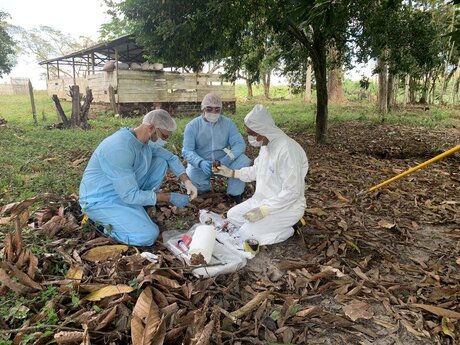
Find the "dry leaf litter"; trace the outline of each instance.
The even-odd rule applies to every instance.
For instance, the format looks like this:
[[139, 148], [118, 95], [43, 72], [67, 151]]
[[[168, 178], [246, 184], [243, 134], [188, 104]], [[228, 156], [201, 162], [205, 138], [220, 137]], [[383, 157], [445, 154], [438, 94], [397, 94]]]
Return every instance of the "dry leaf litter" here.
[[[46, 344], [51, 341], [60, 344], [345, 344], [460, 344], [460, 156], [456, 154], [416, 172], [372, 193], [359, 193], [458, 144], [460, 136], [459, 129], [432, 130], [386, 125], [371, 126], [352, 122], [331, 125], [329, 146], [315, 146], [311, 135], [291, 133], [304, 147], [310, 160], [310, 169], [307, 179], [307, 225], [286, 242], [266, 247], [239, 272], [214, 278], [198, 279], [159, 242], [152, 248], [137, 248], [119, 244], [101, 236], [89, 222], [81, 226], [82, 215], [75, 195], [65, 197], [47, 194], [3, 206], [0, 210], [0, 224], [11, 230], [4, 235], [0, 266], [1, 296], [11, 293], [32, 297], [51, 286], [60, 292], [48, 301], [24, 306], [27, 318], [20, 322], [0, 319], [0, 336], [20, 345], [27, 335], [34, 334], [36, 344]], [[198, 221], [198, 211], [203, 208], [222, 214], [234, 204], [224, 196], [225, 187], [222, 180], [215, 178], [215, 191], [202, 196], [183, 211], [163, 204], [151, 209], [149, 213], [163, 230], [188, 228]], [[59, 320], [55, 325], [42, 324], [48, 310], [54, 310]], [[145, 250], [159, 255], [156, 263], [142, 254]], [[166, 185], [171, 191], [178, 188], [169, 175]], [[246, 198], [252, 194], [254, 185], [247, 185]], [[65, 274], [55, 274], [55, 266], [63, 267]], [[37, 250], [37, 239], [47, 237]]]

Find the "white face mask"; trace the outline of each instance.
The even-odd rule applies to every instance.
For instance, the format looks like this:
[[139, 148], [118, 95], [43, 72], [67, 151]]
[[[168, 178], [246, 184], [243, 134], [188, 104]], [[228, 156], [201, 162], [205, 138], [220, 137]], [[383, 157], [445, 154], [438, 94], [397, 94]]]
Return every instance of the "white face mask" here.
[[256, 147], [260, 147], [264, 144], [263, 143], [262, 141], [258, 141], [256, 137], [257, 136], [248, 135], [248, 141], [251, 146]]
[[162, 147], [166, 145], [167, 143], [168, 142], [160, 138], [159, 138], [154, 142], [156, 146]]
[[204, 116], [209, 122], [214, 123], [219, 119], [220, 115], [221, 114], [217, 113], [206, 112], [205, 111]]
[[155, 130], [156, 138], [157, 138], [154, 142], [151, 137], [150, 139], [151, 143], [152, 143], [157, 147], [162, 147], [166, 145], [167, 143], [167, 141], [163, 140], [160, 135], [162, 134]]

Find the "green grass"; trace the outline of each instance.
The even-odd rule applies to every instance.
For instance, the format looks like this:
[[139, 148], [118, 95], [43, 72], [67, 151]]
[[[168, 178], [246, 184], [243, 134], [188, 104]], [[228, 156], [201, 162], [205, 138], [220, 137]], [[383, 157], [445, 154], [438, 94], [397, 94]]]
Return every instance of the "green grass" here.
[[[53, 192], [63, 195], [78, 193], [78, 187], [86, 162], [77, 165], [73, 163], [82, 158], [89, 157], [100, 141], [121, 127], [135, 127], [141, 118], [115, 118], [109, 113], [97, 114], [96, 118], [90, 120], [91, 130], [69, 129], [70, 130], [49, 129], [45, 127], [58, 121], [54, 104], [45, 91], [35, 92], [38, 125], [34, 127], [28, 96], [0, 96], [0, 117], [8, 121], [6, 128], [0, 128], [0, 146], [2, 150], [0, 157], [1, 172], [0, 177], [0, 205], [30, 197], [43, 192]], [[245, 115], [258, 103], [264, 103], [272, 113], [276, 123], [288, 133], [314, 133], [315, 115], [315, 104], [307, 104], [302, 101], [301, 95], [289, 95], [287, 87], [272, 87], [272, 94], [284, 100], [266, 100], [261, 97], [263, 91], [261, 86], [254, 87], [254, 99], [248, 100], [242, 96], [246, 91], [245, 85], [236, 85], [237, 113], [232, 116], [242, 133], [245, 133], [243, 121]], [[448, 108], [431, 107], [429, 111], [404, 111], [392, 112], [386, 116], [386, 123], [433, 127], [450, 127], [459, 124], [460, 119], [459, 112]], [[367, 103], [353, 103], [342, 105], [329, 105], [329, 122], [352, 121], [381, 122], [381, 117], [376, 113], [374, 105]], [[182, 117], [177, 119], [178, 129], [173, 135], [166, 147], [180, 155], [184, 129], [191, 117]], [[64, 110], [68, 115], [72, 106], [69, 102], [62, 102]]]

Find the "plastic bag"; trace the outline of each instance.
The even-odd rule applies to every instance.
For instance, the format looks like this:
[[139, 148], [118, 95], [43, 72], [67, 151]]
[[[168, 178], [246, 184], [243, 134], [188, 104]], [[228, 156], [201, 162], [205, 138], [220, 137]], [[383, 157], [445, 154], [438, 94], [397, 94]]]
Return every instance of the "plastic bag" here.
[[[239, 239], [237, 235], [238, 228], [220, 215], [206, 210], [200, 210], [200, 215], [199, 217], [201, 224], [213, 223], [217, 231], [214, 249], [211, 260], [208, 265], [194, 269], [192, 272], [196, 277], [211, 277], [223, 274], [234, 272], [242, 268], [246, 265], [247, 259], [254, 258], [251, 253], [244, 251], [243, 244]], [[195, 224], [187, 231], [180, 231], [174, 230], [163, 232], [163, 242], [170, 251], [185, 264], [190, 265], [190, 257], [188, 250], [194, 231], [199, 224]]]

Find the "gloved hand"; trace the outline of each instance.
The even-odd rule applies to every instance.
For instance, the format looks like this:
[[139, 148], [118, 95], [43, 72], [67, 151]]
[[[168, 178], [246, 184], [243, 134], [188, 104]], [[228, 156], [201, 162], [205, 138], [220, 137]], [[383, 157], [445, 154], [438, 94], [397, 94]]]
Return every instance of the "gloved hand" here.
[[184, 208], [189, 202], [189, 196], [184, 194], [176, 193], [172, 192], [171, 194], [170, 192], [170, 203], [180, 208]]
[[231, 169], [223, 165], [217, 167], [217, 172], [214, 173], [217, 175], [219, 175], [230, 178], [234, 177], [234, 170]]
[[200, 168], [205, 174], [210, 176], [212, 173], [212, 166], [213, 162], [212, 161], [208, 161], [204, 160], [200, 162], [199, 165]]
[[268, 215], [268, 207], [264, 205], [261, 206], [253, 209], [244, 214], [243, 217], [250, 222], [256, 222], [262, 219]]
[[190, 180], [186, 180], [184, 183], [187, 193], [190, 197], [190, 201], [197, 197], [198, 192], [196, 186], [194, 186], [192, 182]]

